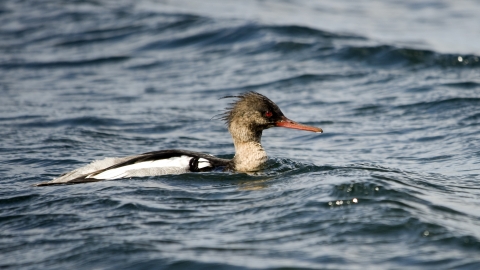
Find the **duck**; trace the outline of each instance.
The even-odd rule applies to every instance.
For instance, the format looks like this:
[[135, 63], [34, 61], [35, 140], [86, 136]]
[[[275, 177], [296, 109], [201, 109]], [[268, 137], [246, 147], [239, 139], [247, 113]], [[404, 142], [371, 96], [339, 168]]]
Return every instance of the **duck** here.
[[95, 161], [85, 166], [63, 174], [52, 180], [36, 184], [36, 186], [44, 186], [64, 184], [75, 184], [136, 177], [142, 177], [195, 172], [224, 171], [243, 173], [254, 173], [263, 169], [268, 159], [266, 152], [262, 146], [261, 139], [263, 130], [275, 127], [281, 127], [319, 133], [323, 133], [322, 128], [301, 124], [287, 118], [276, 104], [264, 95], [256, 92], [247, 92], [234, 96], [227, 96], [222, 98], [235, 98], [234, 102], [229, 104], [224, 113], [219, 115], [220, 119], [224, 120], [232, 137], [236, 155], [231, 159], [220, 158], [209, 154], [179, 149], [162, 150], [124, 157], [116, 158], [107, 158]]

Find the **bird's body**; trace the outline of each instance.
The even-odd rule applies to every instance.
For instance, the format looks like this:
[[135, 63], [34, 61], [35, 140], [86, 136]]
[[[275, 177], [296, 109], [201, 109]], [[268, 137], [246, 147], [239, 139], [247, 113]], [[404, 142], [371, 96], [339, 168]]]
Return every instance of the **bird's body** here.
[[264, 129], [276, 126], [323, 133], [321, 129], [315, 127], [307, 126], [294, 122], [285, 117], [276, 104], [264, 96], [254, 92], [249, 92], [239, 96], [234, 96], [239, 99], [231, 106], [223, 116], [231, 133], [235, 148], [235, 156], [232, 160], [219, 158], [203, 153], [175, 149], [150, 152], [138, 155], [119, 158], [107, 158], [93, 162], [86, 166], [62, 175], [50, 181], [37, 184], [39, 186], [62, 184], [72, 184], [135, 177], [140, 177], [217, 170], [227, 171], [250, 172], [261, 170], [267, 160], [267, 155], [261, 144], [261, 136]]

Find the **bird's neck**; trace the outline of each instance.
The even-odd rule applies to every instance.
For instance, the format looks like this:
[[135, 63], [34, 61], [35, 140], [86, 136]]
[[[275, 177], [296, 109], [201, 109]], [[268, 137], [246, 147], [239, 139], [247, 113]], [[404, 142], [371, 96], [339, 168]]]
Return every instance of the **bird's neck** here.
[[236, 171], [247, 172], [257, 171], [263, 168], [264, 165], [267, 160], [267, 155], [261, 144], [261, 139], [262, 131], [255, 131], [248, 128], [244, 126], [238, 126], [234, 125], [230, 125], [229, 129], [232, 136], [235, 148], [235, 155], [233, 159], [234, 167]]

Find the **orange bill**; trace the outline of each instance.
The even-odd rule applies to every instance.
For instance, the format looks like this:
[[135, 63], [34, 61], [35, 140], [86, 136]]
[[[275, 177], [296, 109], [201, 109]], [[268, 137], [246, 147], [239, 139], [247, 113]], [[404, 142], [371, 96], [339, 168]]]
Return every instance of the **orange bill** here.
[[315, 127], [301, 124], [291, 120], [283, 116], [281, 120], [276, 122], [276, 126], [279, 127], [281, 127], [295, 129], [308, 131], [320, 133], [323, 133], [323, 130], [320, 128]]

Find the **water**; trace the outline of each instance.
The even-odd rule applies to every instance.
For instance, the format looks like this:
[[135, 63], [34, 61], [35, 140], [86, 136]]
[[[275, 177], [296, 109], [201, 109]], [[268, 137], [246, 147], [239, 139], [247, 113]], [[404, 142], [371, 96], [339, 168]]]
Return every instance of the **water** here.
[[[203, 1], [26, 1], [7, 0], [0, 2], [0, 268], [19, 269], [293, 269], [480, 269], [480, 137], [480, 47], [479, 24], [480, 3], [473, 1], [324, 1]], [[78, 185], [37, 188], [31, 186], [103, 157], [128, 155], [176, 147], [231, 158], [235, 150], [224, 124], [214, 118], [230, 102], [219, 97], [255, 90], [275, 100], [288, 118], [325, 129], [322, 135], [278, 128], [264, 131], [263, 144], [270, 157], [267, 169], [256, 175], [218, 172], [120, 180]]]

